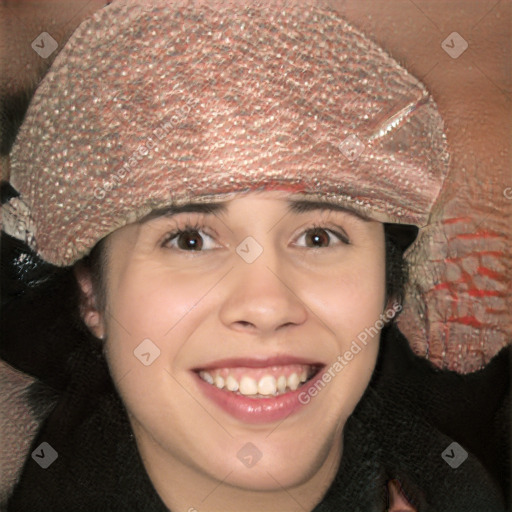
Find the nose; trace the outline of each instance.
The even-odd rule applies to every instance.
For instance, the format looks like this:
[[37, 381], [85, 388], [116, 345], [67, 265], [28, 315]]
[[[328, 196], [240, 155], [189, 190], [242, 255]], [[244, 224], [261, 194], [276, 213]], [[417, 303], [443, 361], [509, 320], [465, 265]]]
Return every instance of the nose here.
[[300, 297], [299, 283], [289, 267], [267, 243], [263, 252], [253, 263], [247, 263], [240, 258], [236, 263], [235, 267], [228, 275], [228, 291], [220, 313], [221, 320], [225, 326], [232, 330], [251, 333], [263, 338], [270, 337], [277, 331], [286, 327], [299, 326], [307, 320], [308, 309]]

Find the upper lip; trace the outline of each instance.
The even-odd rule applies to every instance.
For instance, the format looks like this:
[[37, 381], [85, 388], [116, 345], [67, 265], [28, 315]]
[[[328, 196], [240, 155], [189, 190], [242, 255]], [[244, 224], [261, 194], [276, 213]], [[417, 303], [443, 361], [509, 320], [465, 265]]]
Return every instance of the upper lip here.
[[234, 368], [238, 367], [261, 368], [276, 366], [281, 366], [297, 364], [313, 366], [324, 366], [324, 363], [318, 361], [313, 359], [288, 355], [275, 355], [277, 356], [265, 357], [244, 357], [220, 359], [203, 365], [199, 367], [194, 368], [194, 371], [222, 368]]

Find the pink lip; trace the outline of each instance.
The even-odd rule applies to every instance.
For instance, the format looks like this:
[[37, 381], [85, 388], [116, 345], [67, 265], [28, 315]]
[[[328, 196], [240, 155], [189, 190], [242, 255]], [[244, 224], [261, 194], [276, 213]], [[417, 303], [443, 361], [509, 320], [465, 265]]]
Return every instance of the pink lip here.
[[[304, 404], [299, 401], [299, 395], [308, 389], [312, 381], [307, 382], [296, 390], [271, 398], [251, 398], [240, 395], [224, 389], [219, 389], [215, 386], [204, 381], [196, 372], [192, 372], [195, 377], [198, 387], [205, 396], [223, 410], [237, 419], [245, 423], [256, 424], [269, 423], [283, 420], [303, 408]], [[236, 367], [242, 363], [246, 365], [248, 360], [242, 360], [236, 359]], [[221, 362], [223, 366], [227, 360]], [[274, 361], [270, 365], [277, 365]], [[302, 362], [296, 364], [310, 364]], [[321, 371], [316, 374], [320, 375]]]

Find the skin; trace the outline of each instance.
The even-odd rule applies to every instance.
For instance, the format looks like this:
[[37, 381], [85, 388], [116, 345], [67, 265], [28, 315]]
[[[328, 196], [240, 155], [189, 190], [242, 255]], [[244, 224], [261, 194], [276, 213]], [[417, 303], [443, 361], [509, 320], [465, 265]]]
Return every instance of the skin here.
[[[90, 276], [83, 268], [77, 275], [86, 297], [83, 310], [84, 319], [96, 337], [103, 337], [110, 370], [128, 413], [145, 468], [162, 500], [174, 511], [239, 510], [242, 502], [245, 511], [312, 510], [332, 482], [342, 455], [342, 433], [347, 417], [351, 414], [367, 386], [375, 366], [379, 345], [378, 333], [311, 402], [281, 422], [252, 425], [234, 418], [202, 395], [190, 370], [222, 358], [293, 354], [325, 362], [327, 368], [346, 352], [361, 331], [374, 325], [386, 308], [385, 279], [385, 248], [383, 224], [344, 212], [323, 210], [287, 214], [286, 191], [267, 191], [238, 195], [226, 203], [228, 213], [182, 213], [125, 226], [107, 237], [106, 311], [98, 311]], [[162, 352], [152, 364], [146, 367], [134, 357], [133, 350], [148, 337]], [[235, 252], [236, 247], [250, 235], [264, 248], [262, 254], [250, 265]], [[237, 457], [237, 451], [251, 441], [263, 455], [257, 464], [247, 469]], [[204, 229], [166, 243], [166, 234], [183, 228], [185, 221], [204, 222]], [[202, 239], [202, 251], [191, 251], [189, 238]], [[344, 232], [351, 243], [347, 245], [326, 229]], [[311, 233], [312, 224], [326, 227]]]

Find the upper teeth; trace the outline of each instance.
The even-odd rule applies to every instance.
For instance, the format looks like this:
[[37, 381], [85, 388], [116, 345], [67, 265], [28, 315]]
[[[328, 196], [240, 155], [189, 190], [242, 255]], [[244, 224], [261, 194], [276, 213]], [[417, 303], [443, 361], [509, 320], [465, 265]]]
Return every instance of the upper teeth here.
[[285, 392], [287, 388], [293, 392], [298, 388], [300, 383], [306, 382], [309, 374], [305, 368], [300, 375], [293, 373], [289, 376], [281, 375], [277, 377], [269, 374], [261, 377], [259, 381], [249, 376], [242, 376], [239, 382], [234, 376], [229, 375], [225, 378], [219, 375], [213, 376], [207, 371], [200, 371], [199, 376], [205, 381], [216, 386], [219, 390], [225, 388], [230, 391], [237, 392], [246, 396], [252, 395], [275, 396]]

